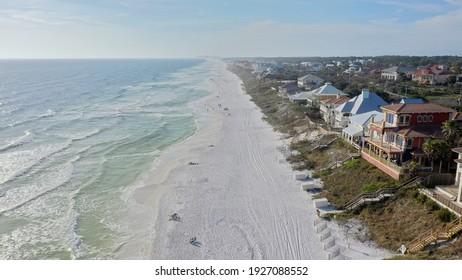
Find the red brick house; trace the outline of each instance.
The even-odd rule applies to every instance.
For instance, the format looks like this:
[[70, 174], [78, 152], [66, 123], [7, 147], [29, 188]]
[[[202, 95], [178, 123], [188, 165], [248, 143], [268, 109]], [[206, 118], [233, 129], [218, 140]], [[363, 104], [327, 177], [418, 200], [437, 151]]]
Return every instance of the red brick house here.
[[416, 161], [422, 166], [426, 165], [426, 157], [422, 149], [424, 142], [428, 139], [444, 139], [441, 127], [443, 122], [453, 119], [456, 112], [455, 110], [431, 103], [417, 104], [404, 104], [400, 103], [381, 107], [383, 114], [383, 121], [379, 122], [371, 121], [370, 133], [372, 136], [363, 138], [364, 146], [361, 153], [362, 157], [385, 172], [392, 177], [398, 180], [404, 176], [405, 172], [404, 167], [411, 161]]

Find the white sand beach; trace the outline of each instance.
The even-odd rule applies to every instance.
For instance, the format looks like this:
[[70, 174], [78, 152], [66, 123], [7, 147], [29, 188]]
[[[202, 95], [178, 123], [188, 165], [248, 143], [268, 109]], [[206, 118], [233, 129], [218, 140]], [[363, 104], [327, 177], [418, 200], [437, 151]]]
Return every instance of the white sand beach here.
[[[191, 137], [162, 153], [156, 166], [144, 180], [147, 187], [137, 190], [135, 199], [146, 206], [157, 207], [153, 235], [154, 241], [152, 247], [138, 254], [140, 258], [173, 259], [328, 259], [314, 222], [317, 218], [310, 193], [300, 190], [300, 183], [293, 178], [294, 172], [277, 149], [283, 143], [279, 134], [273, 131], [272, 127], [262, 120], [262, 113], [244, 92], [239, 78], [227, 71], [224, 62], [215, 62], [215, 75], [209, 82], [214, 94], [193, 104], [198, 116], [198, 131]], [[353, 236], [345, 236], [344, 232], [333, 227], [332, 232], [339, 236], [337, 244], [352, 248], [345, 254], [354, 259], [380, 259], [391, 255], [387, 252], [354, 240]], [[179, 221], [169, 221], [168, 216], [177, 212]], [[192, 236], [198, 238], [193, 246], [187, 242]]]

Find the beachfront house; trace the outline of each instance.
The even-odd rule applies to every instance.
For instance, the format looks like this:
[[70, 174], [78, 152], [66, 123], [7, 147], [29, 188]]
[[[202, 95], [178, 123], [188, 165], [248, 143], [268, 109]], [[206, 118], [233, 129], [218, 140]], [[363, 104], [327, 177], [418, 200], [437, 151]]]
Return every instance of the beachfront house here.
[[338, 95], [334, 98], [328, 98], [321, 100], [320, 101], [320, 112], [325, 122], [329, 125], [335, 125], [335, 114], [334, 110], [339, 106], [350, 100], [350, 98], [346, 96], [342, 96]]
[[279, 86], [278, 89], [279, 94], [284, 97], [288, 98], [288, 97], [297, 93], [301, 91], [300, 90], [295, 82], [288, 82], [290, 83], [285, 83]]
[[[422, 148], [424, 143], [428, 139], [445, 139], [441, 128], [442, 123], [453, 118], [455, 110], [431, 103], [417, 104], [406, 104], [400, 103], [381, 107], [383, 114], [383, 121], [378, 121], [372, 120], [370, 128], [370, 137], [362, 137], [363, 143], [363, 147], [361, 155], [366, 160], [397, 180], [403, 178], [405, 173], [404, 168], [411, 160], [416, 161], [420, 166], [429, 166], [429, 162]], [[425, 167], [421, 171], [430, 171]]]
[[361, 94], [355, 97], [341, 105], [337, 107], [334, 111], [335, 117], [335, 127], [344, 128], [348, 126], [350, 117], [355, 115], [364, 113], [372, 111], [381, 111], [380, 107], [388, 104], [383, 99], [375, 93], [364, 89]]
[[309, 92], [308, 98], [307, 101], [307, 106], [310, 107], [320, 107], [320, 101], [325, 99], [329, 99], [339, 97], [345, 97], [348, 95], [335, 87], [330, 83], [325, 83], [324, 85]]
[[372, 111], [364, 113], [349, 117], [349, 123], [348, 127], [344, 128], [342, 131], [342, 138], [354, 146], [358, 149], [360, 149], [362, 137], [370, 137], [370, 128], [371, 120], [381, 121], [383, 116], [382, 112], [376, 111]]
[[431, 84], [429, 85], [441, 84], [445, 83], [447, 80], [452, 74], [450, 71], [445, 70], [445, 67], [441, 65], [434, 65], [434, 66], [421, 69], [417, 71], [412, 74], [412, 81], [416, 81], [420, 84]]
[[310, 74], [309, 74], [299, 78], [298, 77], [297, 84], [300, 88], [304, 88], [306, 90], [311, 90], [319, 87], [324, 81], [324, 80], [314, 75]]
[[452, 150], [452, 151], [458, 154], [458, 158], [454, 160], [457, 164], [457, 167], [455, 183], [458, 189], [456, 200], [457, 202], [462, 203], [462, 148], [456, 148]]
[[295, 103], [297, 103], [301, 105], [306, 105], [308, 99], [311, 94], [311, 93], [306, 91], [302, 91], [300, 92], [299, 92], [290, 96], [289, 95], [289, 100]]

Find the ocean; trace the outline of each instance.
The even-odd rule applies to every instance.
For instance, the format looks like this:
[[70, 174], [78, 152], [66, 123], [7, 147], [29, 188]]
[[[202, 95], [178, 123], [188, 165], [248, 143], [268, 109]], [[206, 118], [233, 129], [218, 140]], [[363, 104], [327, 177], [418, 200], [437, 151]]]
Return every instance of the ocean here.
[[[192, 135], [196, 131], [195, 117], [190, 103], [210, 94], [206, 84], [211, 75], [209, 61], [198, 59], [183, 60], [0, 60], [0, 259], [121, 259], [120, 250], [124, 245], [140, 237], [149, 238], [154, 225], [149, 209], [136, 206], [130, 199], [141, 178], [153, 165], [162, 150]], [[133, 231], [134, 222], [147, 224], [142, 231]], [[127, 258], [138, 256], [123, 256]]]

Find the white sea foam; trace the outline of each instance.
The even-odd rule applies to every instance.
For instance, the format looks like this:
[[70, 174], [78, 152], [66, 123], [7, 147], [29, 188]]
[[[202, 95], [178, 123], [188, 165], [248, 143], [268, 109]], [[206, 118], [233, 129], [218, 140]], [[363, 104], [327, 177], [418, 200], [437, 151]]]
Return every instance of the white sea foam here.
[[70, 143], [61, 143], [63, 144], [45, 145], [41, 146], [37, 148], [33, 149], [18, 151], [0, 154], [0, 185], [7, 182], [12, 180], [17, 177], [25, 173], [46, 158], [50, 156], [66, 149], [70, 146]]
[[56, 115], [56, 112], [51, 109], [48, 109], [47, 112], [39, 116], [40, 118], [44, 118], [49, 117]]
[[28, 142], [32, 141], [34, 137], [34, 134], [28, 130], [26, 131], [25, 131], [24, 135], [17, 138], [14, 138], [6, 140], [7, 145], [0, 147], [0, 152], [5, 151], [11, 148], [16, 147]]
[[28, 184], [21, 187], [18, 187], [7, 190], [3, 197], [0, 198], [0, 213], [2, 213], [16, 209], [31, 201], [32, 201], [49, 192], [67, 183], [71, 180], [74, 169], [72, 162], [70, 162], [60, 167], [41, 176], [31, 184]]

